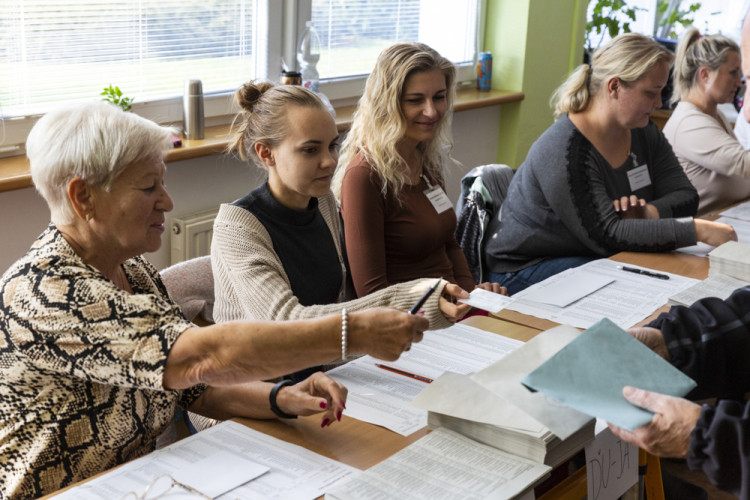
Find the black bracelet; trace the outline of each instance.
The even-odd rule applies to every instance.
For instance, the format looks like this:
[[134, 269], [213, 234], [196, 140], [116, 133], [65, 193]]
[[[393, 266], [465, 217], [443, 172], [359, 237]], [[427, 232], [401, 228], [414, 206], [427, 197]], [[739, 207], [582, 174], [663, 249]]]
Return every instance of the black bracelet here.
[[294, 385], [294, 381], [286, 379], [288, 380], [282, 380], [276, 383], [270, 391], [269, 396], [270, 407], [273, 413], [280, 418], [289, 419], [296, 419], [297, 415], [288, 414], [282, 411], [278, 406], [276, 401], [278, 392], [282, 388], [290, 385]]

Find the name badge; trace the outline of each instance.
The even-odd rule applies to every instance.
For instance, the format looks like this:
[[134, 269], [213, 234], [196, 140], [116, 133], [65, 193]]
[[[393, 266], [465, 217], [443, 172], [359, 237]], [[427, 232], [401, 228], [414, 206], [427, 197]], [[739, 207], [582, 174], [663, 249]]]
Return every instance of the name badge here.
[[454, 207], [447, 195], [440, 186], [432, 186], [424, 191], [424, 193], [438, 214]]
[[646, 164], [644, 164], [627, 172], [628, 177], [631, 191], [635, 191], [642, 188], [651, 185], [651, 181], [648, 169]]

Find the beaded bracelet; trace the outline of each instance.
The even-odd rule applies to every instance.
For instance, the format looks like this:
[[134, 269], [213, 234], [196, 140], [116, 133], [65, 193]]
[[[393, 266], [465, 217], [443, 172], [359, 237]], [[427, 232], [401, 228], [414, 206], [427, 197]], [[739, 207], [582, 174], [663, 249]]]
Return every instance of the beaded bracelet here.
[[348, 323], [348, 316], [347, 309], [343, 308], [341, 313], [342, 315], [341, 341], [341, 359], [345, 361], [347, 354], [347, 345]]

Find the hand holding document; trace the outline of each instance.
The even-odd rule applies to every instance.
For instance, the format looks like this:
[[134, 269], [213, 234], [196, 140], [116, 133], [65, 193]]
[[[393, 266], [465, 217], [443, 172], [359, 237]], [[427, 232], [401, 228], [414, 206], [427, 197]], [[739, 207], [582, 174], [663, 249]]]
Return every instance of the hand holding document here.
[[630, 404], [623, 396], [621, 391], [626, 385], [673, 396], [683, 397], [696, 386], [695, 382], [609, 320], [605, 318], [584, 332], [523, 379], [523, 384], [533, 390], [540, 391], [556, 401], [588, 414], [605, 420], [617, 426], [632, 430], [651, 421], [653, 413]]
[[493, 313], [499, 312], [513, 302], [513, 299], [507, 296], [485, 290], [484, 289], [476, 288], [470, 294], [469, 298], [465, 299], [461, 299], [458, 301], [464, 303], [476, 308]]

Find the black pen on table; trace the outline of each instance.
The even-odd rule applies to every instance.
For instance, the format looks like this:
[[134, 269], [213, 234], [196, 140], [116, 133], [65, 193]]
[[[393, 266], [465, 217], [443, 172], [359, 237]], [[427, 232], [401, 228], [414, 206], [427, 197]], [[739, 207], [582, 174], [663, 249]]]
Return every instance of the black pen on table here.
[[642, 269], [625, 266], [616, 266], [621, 270], [650, 277], [656, 278], [664, 280], [668, 280], [669, 276], [665, 274], [651, 272]]
[[422, 307], [439, 285], [443, 279], [439, 277], [434, 284], [430, 286], [426, 292], [423, 295], [414, 305], [407, 313], [412, 315], [417, 314]]
[[427, 383], [432, 383], [434, 379], [403, 370], [384, 364], [376, 363], [376, 367], [398, 374], [420, 381]]

